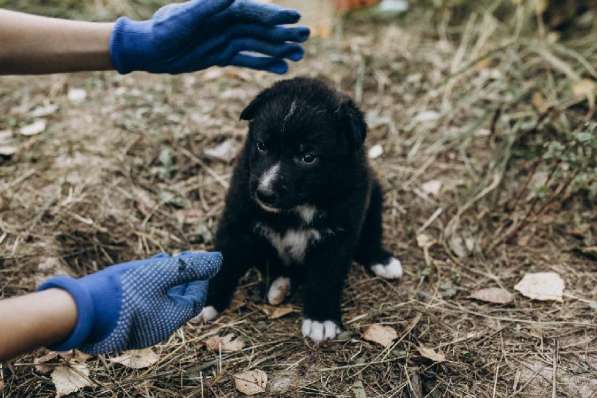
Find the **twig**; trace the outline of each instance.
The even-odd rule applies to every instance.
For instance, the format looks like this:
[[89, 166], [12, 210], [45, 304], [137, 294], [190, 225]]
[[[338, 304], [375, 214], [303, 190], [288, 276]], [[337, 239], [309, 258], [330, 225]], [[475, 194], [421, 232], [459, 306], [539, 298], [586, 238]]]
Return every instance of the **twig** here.
[[492, 398], [495, 398], [497, 386], [498, 377], [499, 373], [500, 363], [498, 362], [496, 369], [496, 371], [494, 381], [493, 389]]
[[556, 398], [557, 387], [556, 386], [557, 366], [558, 360], [559, 340], [555, 339], [554, 353], [553, 358], [553, 363], [552, 384], [552, 398]]

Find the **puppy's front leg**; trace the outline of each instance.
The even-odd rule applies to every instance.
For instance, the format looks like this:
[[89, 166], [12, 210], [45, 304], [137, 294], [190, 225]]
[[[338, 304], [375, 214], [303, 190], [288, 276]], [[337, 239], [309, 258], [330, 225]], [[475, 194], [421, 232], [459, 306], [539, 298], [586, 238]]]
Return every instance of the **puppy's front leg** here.
[[239, 280], [258, 259], [258, 254], [260, 251], [255, 241], [251, 239], [250, 234], [240, 234], [230, 230], [227, 230], [220, 234], [226, 238], [220, 238], [216, 244], [216, 249], [222, 253], [223, 259], [222, 267], [217, 275], [210, 280], [207, 298], [205, 305], [200, 315], [203, 321], [211, 321], [216, 318], [219, 314], [229, 306], [234, 293], [237, 287]]
[[312, 256], [308, 258], [304, 291], [304, 319], [302, 325], [302, 332], [304, 336], [309, 337], [316, 343], [326, 340], [334, 339], [341, 332], [341, 302], [342, 292], [347, 274], [351, 264], [351, 255], [338, 247], [339, 246], [316, 248]]

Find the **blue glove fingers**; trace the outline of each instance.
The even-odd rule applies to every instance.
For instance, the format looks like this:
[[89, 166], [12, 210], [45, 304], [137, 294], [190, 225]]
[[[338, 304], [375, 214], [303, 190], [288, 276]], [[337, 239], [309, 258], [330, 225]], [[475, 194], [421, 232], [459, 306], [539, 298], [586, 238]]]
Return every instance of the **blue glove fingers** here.
[[231, 41], [224, 52], [224, 58], [225, 60], [229, 59], [236, 54], [242, 52], [254, 52], [282, 59], [285, 58], [289, 59], [293, 61], [298, 61], [302, 59], [304, 55], [304, 51], [300, 45], [291, 43], [279, 44], [274, 44], [255, 39], [247, 38], [240, 39], [236, 39]]
[[271, 72], [277, 74], [284, 74], [288, 72], [288, 66], [286, 62], [282, 60], [276, 58], [268, 57], [258, 57], [242, 54], [236, 54], [230, 62], [230, 65], [249, 68], [253, 69], [266, 71]]
[[222, 257], [220, 253], [216, 252], [184, 252], [172, 258], [178, 261], [167, 268], [167, 272], [173, 273], [170, 278], [164, 277], [165, 288], [171, 288], [175, 286], [200, 280], [209, 280], [219, 271], [222, 261]]
[[231, 37], [251, 37], [275, 43], [294, 42], [304, 42], [309, 38], [310, 32], [309, 28], [301, 26], [289, 28], [278, 26], [272, 27], [255, 24], [242, 24], [231, 27], [227, 33]]
[[193, 308], [193, 314], [198, 314], [206, 300], [209, 282], [207, 281], [195, 281], [185, 285], [179, 285], [173, 288], [168, 291], [168, 296], [178, 303], [185, 303], [189, 305]]
[[253, 22], [266, 25], [280, 25], [296, 23], [300, 19], [300, 15], [298, 11], [281, 7], [273, 4], [267, 4], [261, 3], [251, 0], [236, 0], [230, 7], [218, 15], [229, 23], [239, 22], [243, 21], [248, 22]]

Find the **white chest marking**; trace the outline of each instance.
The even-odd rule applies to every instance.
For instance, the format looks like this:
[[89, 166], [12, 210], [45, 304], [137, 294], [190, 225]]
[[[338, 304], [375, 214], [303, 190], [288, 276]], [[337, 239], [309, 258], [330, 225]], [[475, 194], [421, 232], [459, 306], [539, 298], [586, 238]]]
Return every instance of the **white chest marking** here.
[[293, 262], [302, 263], [304, 259], [309, 243], [314, 243], [321, 239], [321, 233], [315, 229], [290, 229], [282, 233], [278, 233], [269, 227], [262, 224], [258, 223], [256, 227], [259, 232], [271, 243], [284, 263], [288, 265]]

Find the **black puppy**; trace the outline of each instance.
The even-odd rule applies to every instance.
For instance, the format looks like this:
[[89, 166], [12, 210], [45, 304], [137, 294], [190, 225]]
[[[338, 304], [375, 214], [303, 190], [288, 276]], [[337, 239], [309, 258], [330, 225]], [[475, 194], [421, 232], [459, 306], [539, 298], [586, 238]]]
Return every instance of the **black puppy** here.
[[314, 79], [298, 78], [279, 82], [259, 94], [241, 114], [241, 119], [249, 121], [249, 133], [235, 168], [216, 236], [216, 250], [223, 252], [223, 268], [210, 283], [207, 303], [200, 316], [207, 321], [212, 320], [229, 305], [238, 281], [251, 266], [256, 266], [271, 282], [267, 300], [275, 306], [286, 298], [291, 283], [304, 285], [304, 318], [301, 332], [316, 342], [335, 338], [341, 327], [341, 295], [345, 279], [353, 259], [385, 278], [399, 278], [402, 274], [401, 263], [382, 247], [382, 191], [368, 165], [363, 144], [367, 130], [363, 115], [350, 98], [332, 89], [322, 82]]

